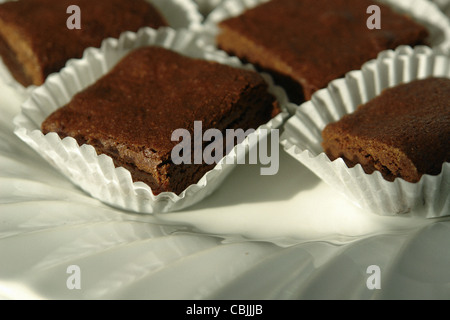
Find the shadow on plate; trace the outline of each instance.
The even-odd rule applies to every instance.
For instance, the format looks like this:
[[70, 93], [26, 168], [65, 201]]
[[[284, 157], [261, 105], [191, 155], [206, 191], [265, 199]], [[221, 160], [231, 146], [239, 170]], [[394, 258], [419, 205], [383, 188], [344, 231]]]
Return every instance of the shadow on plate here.
[[188, 208], [182, 211], [191, 211], [230, 206], [245, 203], [256, 203], [285, 201], [291, 199], [300, 192], [314, 188], [320, 183], [320, 179], [317, 177], [305, 167], [282, 150], [280, 150], [279, 166], [279, 170], [277, 174], [272, 176], [264, 176], [260, 174], [261, 165], [239, 165], [213, 194], [200, 203]]

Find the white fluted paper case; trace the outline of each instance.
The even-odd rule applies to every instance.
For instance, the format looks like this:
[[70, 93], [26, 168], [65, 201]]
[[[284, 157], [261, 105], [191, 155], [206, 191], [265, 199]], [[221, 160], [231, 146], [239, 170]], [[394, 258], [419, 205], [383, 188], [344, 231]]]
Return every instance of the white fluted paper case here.
[[205, 16], [206, 16], [220, 4], [223, 0], [194, 0], [195, 2], [198, 6], [200, 12]]
[[187, 29], [196, 30], [201, 27], [203, 18], [199, 11], [196, 3], [192, 0], [146, 0], [155, 6], [161, 13], [166, 19], [170, 27], [176, 29]]
[[[106, 39], [100, 49], [92, 48], [86, 50], [82, 59], [71, 60], [61, 72], [50, 76], [42, 86], [33, 90], [30, 97], [22, 106], [21, 112], [14, 120], [17, 135], [81, 188], [94, 197], [108, 204], [126, 210], [143, 213], [159, 213], [180, 210], [201, 201], [218, 187], [235, 166], [238, 153], [236, 147], [210, 171], [206, 173], [198, 183], [190, 186], [179, 195], [171, 192], [165, 192], [154, 196], [149, 186], [141, 182], [133, 182], [129, 171], [120, 167], [116, 169], [111, 158], [105, 155], [98, 155], [93, 147], [88, 145], [79, 146], [74, 138], [68, 137], [61, 140], [56, 133], [43, 134], [40, 129], [41, 124], [53, 111], [69, 102], [74, 95], [94, 82], [109, 71], [120, 59], [133, 49], [148, 45], [160, 46], [196, 58], [211, 60], [235, 67], [255, 70], [251, 65], [244, 65], [236, 58], [231, 57], [220, 51], [206, 52], [196, 45], [197, 33], [187, 30], [176, 30], [169, 28], [154, 29], [144, 28], [137, 33], [126, 32], [118, 39]], [[266, 124], [258, 128], [255, 133], [257, 142], [273, 129], [280, 127], [287, 118], [287, 112], [282, 112]], [[270, 77], [262, 73], [269, 86], [269, 91], [275, 95], [282, 109], [286, 110], [289, 103], [283, 89], [274, 85]], [[243, 143], [248, 150], [254, 147], [253, 139], [249, 136]]]
[[321, 133], [327, 124], [337, 121], [345, 115], [354, 112], [357, 107], [378, 95], [385, 89], [404, 83], [433, 76], [450, 78], [450, 56], [438, 53], [427, 47], [421, 46], [414, 48], [403, 46], [394, 51], [390, 50], [380, 53], [377, 59], [368, 62], [359, 70], [348, 73], [345, 78], [332, 81], [328, 87], [315, 93], [311, 100], [301, 105], [296, 114], [287, 121], [281, 141], [285, 151], [301, 162], [325, 182], [346, 196], [359, 206], [381, 215], [396, 215], [400, 214], [430, 218], [450, 215], [450, 163], [444, 163], [441, 174], [436, 176], [424, 175], [418, 183], [410, 183], [398, 178], [393, 182], [386, 181], [378, 171], [367, 175], [359, 164], [352, 168], [348, 167], [341, 158], [331, 162], [321, 147], [322, 138]]

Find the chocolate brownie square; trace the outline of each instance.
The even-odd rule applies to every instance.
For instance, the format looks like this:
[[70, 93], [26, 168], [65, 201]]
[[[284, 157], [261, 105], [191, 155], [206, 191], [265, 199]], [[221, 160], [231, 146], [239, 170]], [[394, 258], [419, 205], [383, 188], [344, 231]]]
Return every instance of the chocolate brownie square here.
[[[278, 83], [284, 86], [293, 102], [300, 103], [311, 98], [312, 94], [319, 89], [324, 88], [330, 81], [343, 76], [350, 71], [358, 69], [367, 61], [375, 58], [379, 52], [388, 49], [393, 49], [400, 45], [412, 45], [424, 44], [428, 34], [427, 29], [406, 16], [393, 11], [390, 7], [368, 0], [271, 0], [246, 11], [238, 16], [227, 19], [219, 23], [219, 33], [216, 38], [218, 46], [229, 53], [238, 56], [241, 60], [252, 63], [261, 69], [271, 73]], [[381, 29], [368, 29], [367, 24], [368, 16], [366, 8], [375, 4], [381, 8]]]
[[353, 113], [345, 116], [340, 120], [326, 126], [322, 133], [323, 139], [323, 148], [330, 159], [335, 160], [341, 156], [350, 168], [357, 164], [361, 164], [366, 173], [370, 174], [376, 170], [380, 171], [386, 180], [391, 181], [398, 177], [413, 183], [418, 182], [424, 174], [436, 175], [440, 173], [444, 162], [450, 162], [450, 78], [428, 78], [407, 83], [385, 90], [380, 95], [361, 106]]
[[[87, 47], [99, 47], [104, 39], [108, 37], [118, 37], [123, 31], [136, 31], [142, 27], [151, 27], [156, 28], [167, 25], [166, 20], [153, 5], [144, 0], [20, 0], [0, 4], [0, 54], [3, 60], [16, 80], [24, 86], [35, 85], [41, 85], [49, 74], [59, 71], [70, 58], [80, 58]], [[68, 15], [67, 8], [72, 5], [77, 5], [81, 12], [81, 29], [68, 29], [67, 24]]]
[[[70, 102], [50, 115], [42, 124], [43, 133], [56, 132], [62, 138], [69, 136], [75, 138], [80, 145], [85, 143], [93, 146], [99, 154], [106, 154], [114, 160], [115, 165], [125, 167], [130, 171], [134, 181], [141, 181], [148, 184], [155, 194], [168, 191], [179, 194], [190, 185], [198, 182], [203, 175], [214, 167], [215, 163], [196, 162], [175, 164], [171, 157], [172, 151], [179, 141], [172, 141], [172, 133], [178, 129], [185, 129], [194, 137], [195, 121], [201, 121], [203, 131], [210, 129], [217, 129], [225, 135], [226, 129], [255, 129], [267, 122], [280, 111], [275, 97], [268, 92], [268, 85], [258, 72], [237, 68], [215, 62], [192, 58], [154, 45], [134, 50], [126, 56], [109, 72], [92, 85], [75, 95]], [[228, 147], [224, 144], [224, 155]]]

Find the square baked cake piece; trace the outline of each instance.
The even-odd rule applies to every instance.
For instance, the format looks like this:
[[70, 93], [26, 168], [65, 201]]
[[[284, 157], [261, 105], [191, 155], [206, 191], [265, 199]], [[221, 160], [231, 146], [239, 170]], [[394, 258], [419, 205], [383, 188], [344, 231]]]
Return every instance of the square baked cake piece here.
[[[272, 0], [246, 11], [238, 16], [227, 19], [219, 23], [219, 33], [216, 38], [218, 46], [230, 54], [238, 56], [241, 60], [252, 63], [261, 69], [272, 74], [279, 84], [284, 86], [293, 102], [298, 103], [309, 100], [314, 92], [326, 86], [330, 81], [341, 77], [350, 71], [360, 69], [363, 63], [375, 58], [380, 51], [395, 48], [400, 45], [413, 45], [423, 44], [428, 35], [428, 30], [406, 16], [395, 12], [387, 6], [368, 0]], [[370, 16], [367, 12], [368, 7], [375, 4], [381, 8], [381, 30], [369, 29], [366, 24]]]
[[407, 181], [414, 183], [419, 181], [423, 174], [436, 175], [440, 173], [444, 162], [450, 162], [450, 78], [429, 78], [404, 84], [385, 90], [380, 95], [361, 106], [353, 113], [345, 116], [340, 120], [326, 126], [322, 133], [324, 149], [331, 161], [341, 157], [350, 168], [360, 163], [366, 173], [370, 174], [376, 170], [380, 171], [386, 180], [392, 181], [396, 178], [402, 178]]
[[[81, 57], [85, 49], [89, 47], [99, 47], [104, 39], [108, 37], [118, 37], [123, 31], [135, 31], [144, 26], [156, 28], [167, 25], [166, 20], [153, 5], [144, 0], [19, 0], [0, 4], [0, 54], [4, 62], [16, 80], [24, 86], [35, 85], [41, 85], [49, 74], [59, 71], [69, 59]], [[81, 12], [81, 29], [69, 29], [66, 22], [70, 16], [67, 12], [67, 8], [72, 5], [77, 5]]]
[[[75, 95], [69, 103], [52, 114], [42, 123], [43, 133], [56, 132], [62, 138], [69, 136], [75, 138], [80, 145], [85, 143], [93, 146], [99, 154], [109, 155], [117, 166], [122, 166], [130, 171], [134, 181], [142, 181], [150, 186], [154, 194], [169, 191], [179, 194], [190, 185], [197, 183], [205, 173], [213, 168], [216, 164], [197, 163], [196, 160], [176, 165], [171, 158], [172, 149], [181, 142], [172, 140], [172, 133], [178, 129], [187, 130], [194, 137], [195, 121], [201, 121], [203, 133], [209, 129], [217, 129], [225, 135], [225, 129], [255, 129], [267, 122], [280, 111], [275, 97], [268, 92], [268, 85], [258, 72], [233, 67], [215, 62], [191, 58], [155, 45], [134, 50], [126, 56], [109, 72], [92, 85]], [[224, 144], [224, 155], [228, 147]], [[196, 152], [192, 147], [192, 155]]]

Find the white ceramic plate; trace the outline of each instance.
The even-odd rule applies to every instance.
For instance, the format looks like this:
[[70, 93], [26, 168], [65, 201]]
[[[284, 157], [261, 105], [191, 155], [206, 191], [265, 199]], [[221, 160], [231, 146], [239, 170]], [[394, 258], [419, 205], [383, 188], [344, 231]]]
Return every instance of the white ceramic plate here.
[[[362, 299], [419, 298], [450, 299], [450, 256], [447, 245], [450, 240], [450, 222], [446, 220], [430, 220], [381, 217], [361, 211], [329, 188], [299, 163], [282, 153], [279, 174], [272, 177], [259, 176], [259, 166], [238, 166], [219, 190], [204, 201], [186, 211], [154, 216], [132, 214], [109, 207], [91, 198], [74, 186], [13, 134], [12, 118], [19, 112], [19, 106], [25, 97], [8, 86], [0, 85], [0, 298], [5, 299]], [[368, 268], [374, 264], [380, 268], [380, 290], [370, 290], [367, 285], [373, 275]], [[70, 290], [67, 285], [76, 284], [79, 279], [81, 288]], [[79, 267], [80, 277], [75, 280], [76, 271], [71, 271], [71, 266]], [[291, 171], [299, 172], [293, 178]]]

